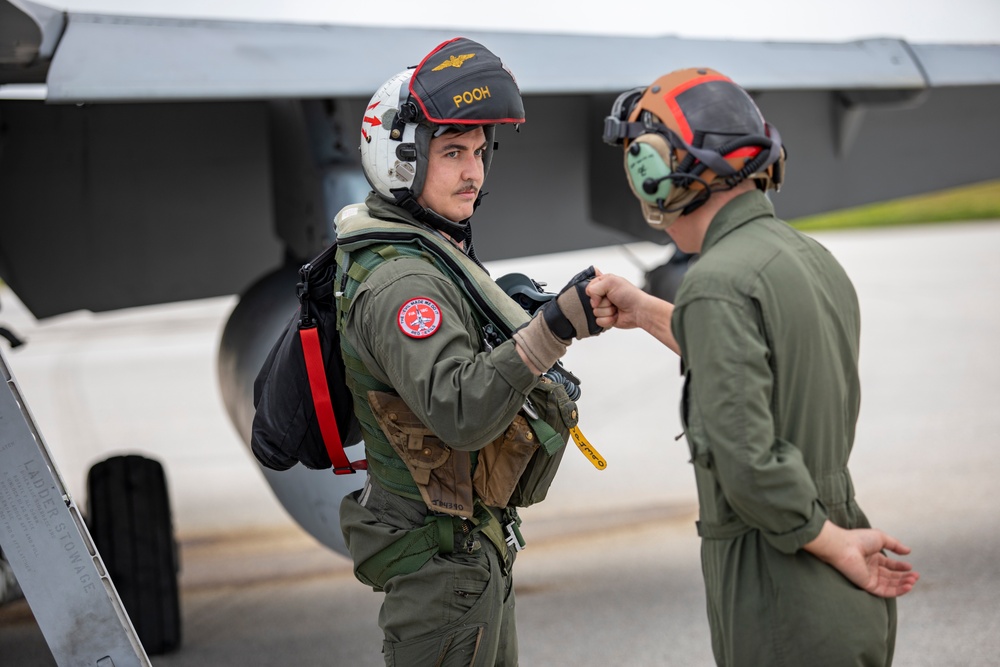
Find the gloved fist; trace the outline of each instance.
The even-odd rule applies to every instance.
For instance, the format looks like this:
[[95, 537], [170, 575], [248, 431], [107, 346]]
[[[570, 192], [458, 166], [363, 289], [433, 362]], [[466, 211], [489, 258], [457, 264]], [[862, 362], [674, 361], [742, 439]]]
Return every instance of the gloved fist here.
[[604, 329], [597, 325], [589, 297], [586, 293], [586, 287], [596, 275], [593, 265], [571, 279], [555, 298], [545, 303], [528, 323], [515, 332], [513, 338], [518, 346], [537, 369], [543, 373], [554, 365], [565, 353], [573, 338], [580, 339], [601, 333]]
[[553, 334], [564, 340], [581, 339], [600, 334], [604, 329], [597, 325], [590, 298], [586, 293], [587, 286], [596, 275], [594, 267], [590, 266], [572, 278], [557, 295], [556, 299], [547, 302], [541, 309], [545, 320]]

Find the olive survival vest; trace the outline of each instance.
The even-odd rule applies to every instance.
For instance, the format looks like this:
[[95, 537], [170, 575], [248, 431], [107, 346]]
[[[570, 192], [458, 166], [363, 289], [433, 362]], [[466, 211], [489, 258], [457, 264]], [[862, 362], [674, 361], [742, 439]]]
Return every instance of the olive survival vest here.
[[[529, 320], [529, 315], [468, 256], [433, 233], [413, 225], [371, 217], [364, 205], [345, 208], [337, 217], [338, 240], [337, 261], [337, 327], [342, 332], [351, 306], [359, 288], [369, 275], [385, 262], [403, 256], [419, 258], [432, 264], [459, 287], [470, 303], [485, 338], [495, 345], [508, 339], [517, 328]], [[396, 494], [417, 500], [422, 497], [410, 471], [388, 440], [373, 412], [368, 395], [368, 391], [390, 392], [394, 389], [374, 378], [344, 335], [339, 336], [346, 371], [345, 382], [353, 395], [355, 413], [363, 433], [369, 472], [382, 486]], [[531, 425], [547, 455], [554, 459], [552, 470], [546, 474], [554, 475], [561, 449], [566, 442], [566, 428], [559, 424], [559, 433], [545, 420], [569, 422], [570, 429], [576, 422], [576, 405], [566, 397], [561, 387], [556, 388], [562, 395], [557, 410], [566, 413], [533, 419]], [[544, 496], [544, 489], [540, 497], [522, 498], [518, 504], [536, 502]], [[452, 450], [452, 455], [475, 456], [468, 452]]]

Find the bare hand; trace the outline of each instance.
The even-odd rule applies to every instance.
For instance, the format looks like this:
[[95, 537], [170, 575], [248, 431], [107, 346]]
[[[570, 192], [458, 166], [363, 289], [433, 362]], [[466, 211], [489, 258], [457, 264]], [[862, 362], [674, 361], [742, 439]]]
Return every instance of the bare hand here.
[[679, 346], [671, 330], [671, 318], [673, 311], [673, 305], [646, 293], [625, 279], [616, 275], [597, 272], [597, 276], [589, 284], [587, 290], [598, 325], [606, 329], [613, 327], [620, 329], [642, 328], [676, 353], [680, 354]]
[[587, 293], [591, 298], [591, 305], [597, 318], [598, 325], [607, 328], [616, 327], [622, 329], [629, 329], [639, 327], [636, 317], [638, 303], [645, 294], [638, 288], [622, 277], [612, 274], [603, 274], [599, 273], [588, 285]]
[[846, 577], [861, 588], [874, 595], [882, 597], [897, 597], [909, 592], [919, 578], [919, 574], [912, 571], [912, 566], [908, 563], [890, 558], [882, 553], [883, 549], [902, 555], [909, 554], [911, 550], [892, 537], [877, 529], [862, 529], [848, 532], [853, 547], [845, 552], [840, 563], [835, 565]]
[[805, 546], [807, 550], [837, 569], [849, 580], [860, 588], [876, 596], [890, 598], [897, 597], [908, 593], [919, 579], [919, 574], [913, 571], [910, 563], [890, 558], [882, 553], [883, 549], [899, 555], [909, 554], [911, 550], [896, 539], [877, 529], [860, 529], [848, 530], [840, 528], [828, 521], [817, 538]]

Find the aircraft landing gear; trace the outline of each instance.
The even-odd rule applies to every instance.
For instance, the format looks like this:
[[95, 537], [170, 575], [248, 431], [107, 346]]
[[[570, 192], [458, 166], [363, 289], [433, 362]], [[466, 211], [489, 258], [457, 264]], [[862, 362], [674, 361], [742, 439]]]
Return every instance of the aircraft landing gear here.
[[181, 641], [180, 609], [178, 583], [179, 562], [164, 472], [160, 462], [135, 455], [112, 457], [93, 466], [88, 474], [88, 529], [147, 654], [161, 654], [177, 649]]

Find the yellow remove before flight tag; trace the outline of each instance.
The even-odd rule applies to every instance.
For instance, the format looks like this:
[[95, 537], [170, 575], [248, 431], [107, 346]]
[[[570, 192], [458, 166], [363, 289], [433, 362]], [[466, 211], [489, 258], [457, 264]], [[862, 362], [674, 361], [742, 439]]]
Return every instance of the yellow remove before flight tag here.
[[606, 469], [607, 464], [605, 459], [593, 447], [582, 433], [578, 426], [574, 426], [570, 431], [573, 439], [580, 450], [598, 470], [602, 470]]

